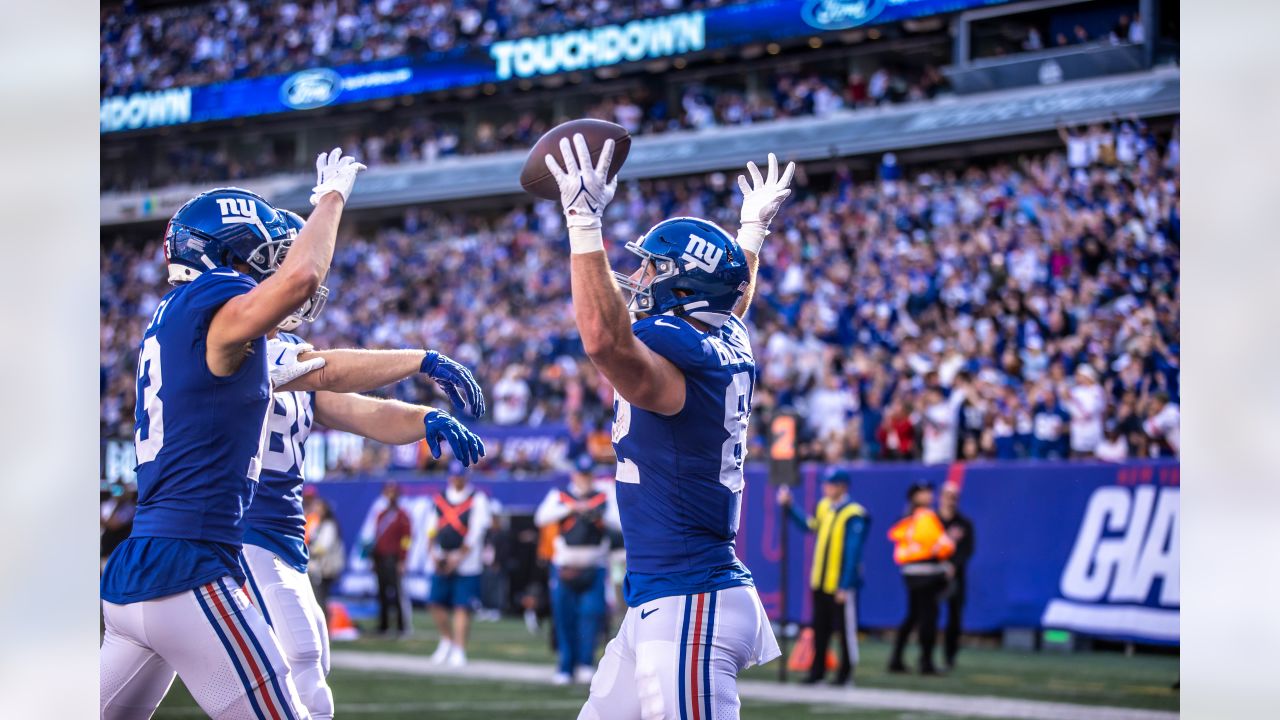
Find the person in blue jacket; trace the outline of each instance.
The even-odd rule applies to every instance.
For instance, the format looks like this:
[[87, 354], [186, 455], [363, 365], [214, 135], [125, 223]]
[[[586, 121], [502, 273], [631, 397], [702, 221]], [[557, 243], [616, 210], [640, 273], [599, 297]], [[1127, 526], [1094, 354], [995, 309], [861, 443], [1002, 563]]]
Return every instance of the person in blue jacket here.
[[861, 557], [870, 524], [870, 517], [864, 508], [849, 498], [850, 475], [844, 469], [832, 468], [824, 475], [823, 496], [811, 517], [793, 505], [790, 487], [779, 487], [778, 501], [794, 522], [805, 530], [817, 533], [810, 579], [812, 593], [814, 648], [813, 662], [804, 684], [819, 683], [825, 675], [827, 650], [832, 634], [844, 637], [841, 665], [831, 684], [839, 686], [852, 686], [854, 670], [858, 662], [856, 595], [862, 584]]

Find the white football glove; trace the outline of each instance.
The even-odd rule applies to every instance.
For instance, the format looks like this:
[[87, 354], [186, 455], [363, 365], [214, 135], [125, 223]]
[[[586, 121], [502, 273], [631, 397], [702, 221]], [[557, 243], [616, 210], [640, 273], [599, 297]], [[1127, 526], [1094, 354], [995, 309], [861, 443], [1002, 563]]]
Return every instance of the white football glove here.
[[740, 225], [737, 240], [744, 249], [758, 254], [764, 239], [768, 233], [768, 226], [779, 210], [782, 203], [792, 192], [789, 187], [795, 168], [795, 162], [790, 162], [780, 178], [778, 174], [778, 162], [775, 154], [769, 152], [767, 177], [763, 177], [754, 162], [748, 162], [747, 169], [753, 179], [750, 185], [744, 176], [738, 175], [738, 184], [743, 194]]
[[316, 162], [317, 182], [309, 201], [314, 207], [325, 194], [332, 192], [340, 193], [345, 203], [352, 191], [357, 174], [367, 168], [364, 164], [357, 162], [350, 156], [343, 156], [341, 148], [334, 148], [331, 152], [319, 154]]
[[574, 134], [572, 148], [568, 139], [561, 138], [560, 149], [565, 165], [563, 170], [552, 154], [545, 155], [545, 161], [561, 192], [562, 205], [570, 238], [572, 253], [602, 251], [601, 220], [605, 207], [612, 199], [616, 190], [617, 178], [606, 182], [614, 150], [613, 139], [605, 140], [598, 162], [592, 166], [589, 149], [582, 134]]
[[303, 353], [311, 352], [315, 349], [308, 343], [296, 344], [287, 342], [278, 337], [267, 339], [267, 362], [273, 389], [282, 387], [296, 379], [325, 366], [325, 358], [319, 356], [302, 362], [297, 357]]

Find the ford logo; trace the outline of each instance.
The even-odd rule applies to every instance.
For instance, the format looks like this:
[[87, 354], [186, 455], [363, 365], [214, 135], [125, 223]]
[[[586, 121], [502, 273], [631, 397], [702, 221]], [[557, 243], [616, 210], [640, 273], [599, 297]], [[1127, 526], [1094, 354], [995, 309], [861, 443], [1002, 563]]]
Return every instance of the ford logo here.
[[858, 27], [875, 19], [884, 9], [889, 0], [807, 0], [801, 11], [802, 19], [813, 27], [824, 30], [837, 30]]
[[323, 106], [332, 102], [342, 92], [342, 77], [330, 69], [321, 68], [301, 71], [289, 77], [281, 86], [280, 97], [282, 103], [293, 109], [309, 109]]

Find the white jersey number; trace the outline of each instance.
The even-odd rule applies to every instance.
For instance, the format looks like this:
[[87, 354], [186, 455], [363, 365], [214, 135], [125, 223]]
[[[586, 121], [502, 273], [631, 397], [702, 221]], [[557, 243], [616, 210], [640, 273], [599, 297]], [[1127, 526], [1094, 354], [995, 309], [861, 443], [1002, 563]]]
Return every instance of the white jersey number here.
[[135, 434], [135, 448], [138, 465], [154, 460], [163, 446], [163, 403], [158, 394], [162, 381], [160, 361], [161, 355], [159, 341], [154, 335], [144, 340], [138, 363], [137, 392], [138, 402], [141, 409]]
[[[631, 417], [631, 407], [630, 403], [615, 393], [615, 415], [612, 428], [611, 439], [616, 446], [630, 431]], [[640, 482], [638, 466], [634, 462], [618, 456], [615, 477], [618, 482], [638, 484]]]
[[751, 378], [749, 372], [740, 372], [733, 375], [732, 382], [726, 387], [725, 404], [724, 428], [728, 435], [722, 446], [720, 482], [735, 493], [741, 491], [744, 485], [743, 466], [746, 453], [747, 431], [750, 413], [749, 395], [751, 387]]
[[[311, 412], [309, 393], [302, 392], [289, 392], [273, 394], [272, 408], [268, 410], [267, 421], [267, 431], [264, 436], [263, 451], [263, 467], [274, 472], [287, 473], [296, 466], [301, 477], [303, 458], [303, 446], [309, 433]], [[279, 434], [282, 438], [282, 449], [274, 450], [270, 448], [270, 438], [272, 434]], [[274, 407], [274, 403], [279, 403], [284, 410], [284, 414], [276, 413]], [[295, 423], [297, 427], [296, 433], [294, 429]]]

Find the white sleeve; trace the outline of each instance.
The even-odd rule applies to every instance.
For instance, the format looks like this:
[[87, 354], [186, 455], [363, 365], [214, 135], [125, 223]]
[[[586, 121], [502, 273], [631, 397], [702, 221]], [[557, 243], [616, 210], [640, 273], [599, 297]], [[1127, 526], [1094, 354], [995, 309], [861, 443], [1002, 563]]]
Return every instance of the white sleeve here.
[[475, 492], [475, 501], [472, 508], [472, 515], [467, 534], [464, 540], [465, 545], [470, 548], [477, 548], [483, 540], [485, 534], [488, 530], [492, 520], [488, 496], [479, 492]]
[[559, 522], [570, 514], [569, 508], [561, 502], [559, 489], [552, 488], [548, 493], [535, 512], [534, 521], [536, 526], [540, 528]]
[[438, 513], [433, 499], [429, 506], [424, 531], [427, 540], [428, 548], [436, 548], [435, 535], [438, 523]]
[[605, 511], [603, 519], [607, 528], [617, 531], [621, 531], [621, 523], [615, 495], [612, 493], [606, 495], [607, 498], [605, 506]]
[[313, 557], [320, 557], [332, 551], [336, 545], [337, 535], [337, 531], [336, 522], [328, 520], [319, 523], [315, 534], [310, 545], [310, 549]]
[[1159, 415], [1147, 418], [1143, 423], [1144, 432], [1149, 436], [1154, 437], [1159, 437], [1162, 433], [1162, 428], [1158, 425]]

